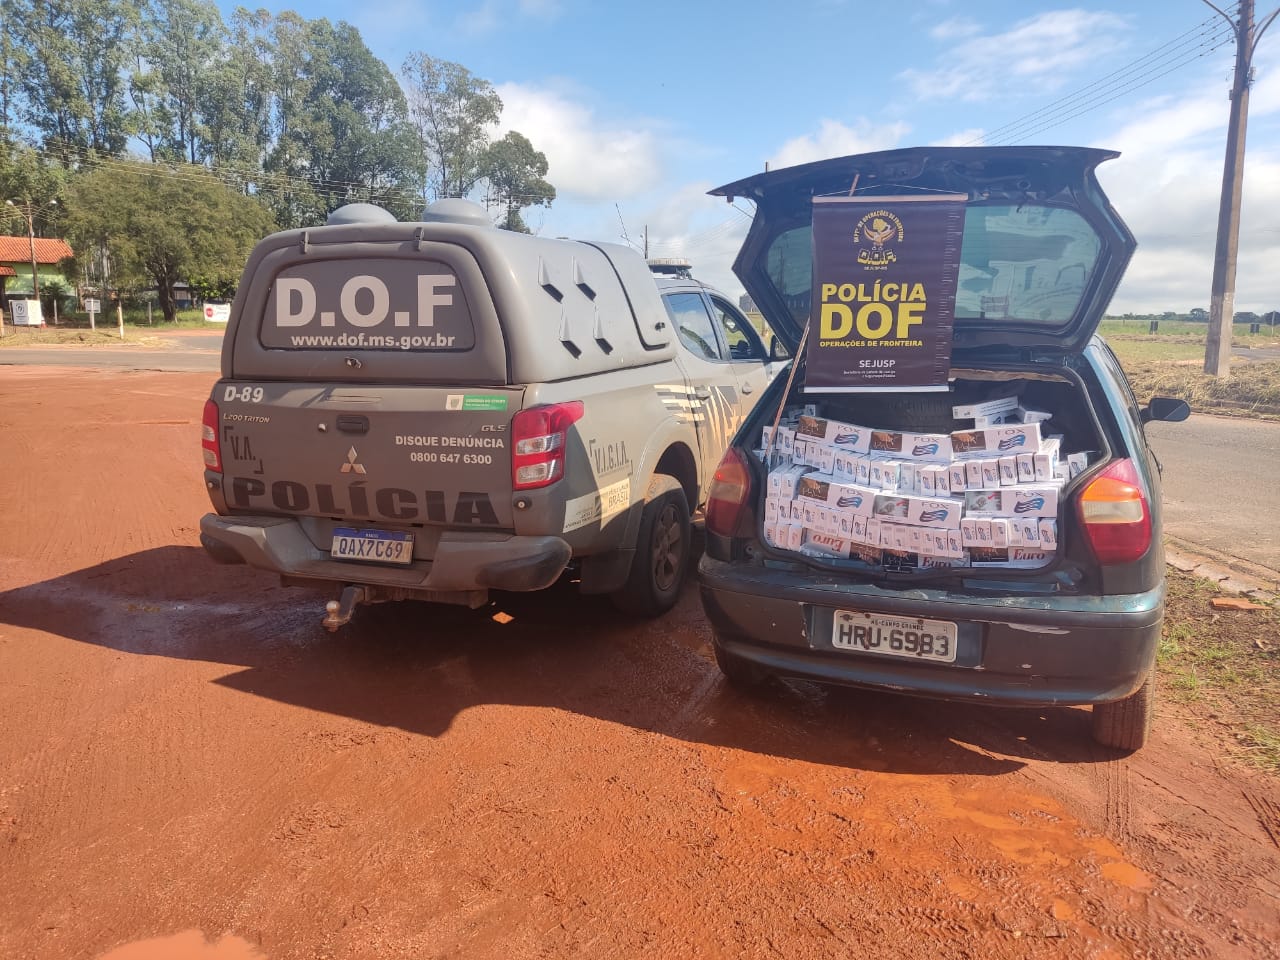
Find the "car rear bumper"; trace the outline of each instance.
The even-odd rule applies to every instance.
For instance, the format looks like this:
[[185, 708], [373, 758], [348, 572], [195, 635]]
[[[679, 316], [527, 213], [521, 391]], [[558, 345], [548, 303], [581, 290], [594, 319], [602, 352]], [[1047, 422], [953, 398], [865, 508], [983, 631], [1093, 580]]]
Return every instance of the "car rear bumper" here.
[[[1122, 699], [1137, 690], [1153, 666], [1163, 618], [1164, 584], [1143, 594], [1103, 597], [1024, 595], [985, 596], [916, 588], [886, 588], [837, 580], [833, 577], [729, 564], [704, 557], [699, 569], [702, 600], [720, 646], [730, 654], [781, 675], [845, 685], [889, 689], [933, 698], [989, 702], [1015, 706], [1090, 704]], [[830, 644], [835, 612], [841, 609], [957, 623], [957, 663], [950, 664], [836, 649]]]
[[406, 592], [451, 593], [491, 589], [532, 592], [552, 585], [565, 569], [571, 557], [571, 546], [561, 538], [519, 536], [512, 534], [453, 531], [441, 531], [430, 560], [416, 558], [409, 566], [393, 566], [331, 559], [328, 552], [317, 548], [296, 520], [284, 517], [251, 517], [208, 514], [201, 519], [201, 542], [218, 562], [240, 562], [278, 573], [292, 580], [376, 585]]

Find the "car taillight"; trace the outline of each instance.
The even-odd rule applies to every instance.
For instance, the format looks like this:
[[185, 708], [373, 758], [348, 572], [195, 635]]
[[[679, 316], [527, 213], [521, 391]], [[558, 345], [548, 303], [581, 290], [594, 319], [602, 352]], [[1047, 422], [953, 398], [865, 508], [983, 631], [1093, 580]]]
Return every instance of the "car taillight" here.
[[708, 496], [705, 524], [707, 531], [727, 538], [734, 536], [751, 492], [751, 480], [747, 465], [739, 451], [731, 447], [726, 452], [715, 472]]
[[584, 416], [584, 405], [581, 400], [534, 407], [519, 411], [512, 420], [512, 474], [514, 490], [544, 488], [564, 476], [568, 428]]
[[1121, 459], [1110, 464], [1087, 485], [1079, 495], [1077, 503], [1080, 520], [1090, 546], [1098, 561], [1105, 565], [1133, 562], [1145, 554], [1151, 545], [1152, 533], [1149, 507], [1134, 463], [1128, 459]]
[[204, 463], [207, 469], [218, 473], [222, 473], [222, 464], [218, 434], [218, 426], [219, 412], [216, 403], [212, 400], [207, 400], [203, 411], [201, 442]]

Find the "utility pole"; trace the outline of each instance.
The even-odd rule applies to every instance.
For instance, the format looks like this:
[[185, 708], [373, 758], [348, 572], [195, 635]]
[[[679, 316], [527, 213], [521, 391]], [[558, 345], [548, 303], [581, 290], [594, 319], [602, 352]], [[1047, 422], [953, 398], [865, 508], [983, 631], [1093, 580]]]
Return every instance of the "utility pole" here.
[[[33, 299], [39, 301], [39, 291], [38, 268], [34, 240], [34, 218], [41, 205], [28, 200], [18, 203], [6, 199], [5, 204], [20, 212], [26, 221], [28, 228], [30, 262], [32, 267]], [[57, 200], [52, 200], [43, 206], [50, 207], [57, 205]]]
[[1271, 12], [1256, 28], [1254, 20], [1254, 0], [1240, 0], [1235, 20], [1208, 0], [1202, 0], [1230, 24], [1235, 34], [1236, 58], [1232, 88], [1213, 275], [1204, 372], [1220, 378], [1229, 374], [1243, 173], [1248, 113], [1249, 89], [1253, 79], [1252, 58], [1260, 37], [1280, 12], [1280, 8]]

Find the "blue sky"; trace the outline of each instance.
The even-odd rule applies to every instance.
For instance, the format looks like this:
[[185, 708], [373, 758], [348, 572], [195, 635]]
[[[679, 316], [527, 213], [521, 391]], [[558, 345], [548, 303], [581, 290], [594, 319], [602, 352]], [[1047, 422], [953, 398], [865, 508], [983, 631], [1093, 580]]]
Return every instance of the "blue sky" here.
[[[542, 235], [637, 242], [648, 227], [651, 255], [688, 256], [700, 277], [735, 294], [742, 290], [729, 268], [748, 224], [749, 202], [732, 207], [704, 195], [706, 190], [763, 169], [879, 148], [976, 141], [1085, 144], [1122, 150], [1123, 156], [1099, 169], [1103, 185], [1139, 240], [1139, 249], [1111, 311], [1181, 311], [1208, 304], [1234, 49], [1221, 18], [1198, 0], [1144, 0], [1112, 5], [934, 0], [890, 5], [841, 0], [792, 0], [788, 3], [609, 3], [598, 0], [382, 0], [266, 3], [267, 8], [351, 22], [394, 73], [411, 50], [458, 62], [495, 85], [505, 104], [502, 126], [519, 130], [547, 155], [559, 198], [549, 210], [528, 211], [529, 226]], [[1255, 56], [1236, 309], [1280, 310], [1280, 25], [1266, 33]], [[1258, 19], [1274, 7], [1263, 0]]]

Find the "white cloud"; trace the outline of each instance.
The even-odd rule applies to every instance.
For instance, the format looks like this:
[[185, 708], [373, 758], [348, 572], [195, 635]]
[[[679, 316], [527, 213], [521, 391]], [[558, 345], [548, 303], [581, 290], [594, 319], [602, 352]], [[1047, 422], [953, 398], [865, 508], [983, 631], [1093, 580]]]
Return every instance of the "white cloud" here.
[[937, 146], [966, 146], [973, 145], [984, 137], [985, 132], [984, 128], [971, 128], [954, 132], [930, 144]]
[[[1113, 204], [1138, 240], [1138, 248], [1112, 305], [1112, 313], [1164, 310], [1184, 311], [1196, 306], [1208, 308], [1215, 249], [1228, 108], [1224, 83], [1200, 86], [1195, 94], [1151, 100], [1125, 112], [1139, 116], [1099, 142], [1122, 152], [1122, 157], [1099, 167], [1099, 178]], [[1236, 310], [1280, 310], [1280, 234], [1276, 228], [1274, 211], [1280, 209], [1280, 146], [1273, 137], [1258, 136], [1247, 146], [1236, 284]], [[1280, 73], [1261, 70], [1251, 95], [1251, 119], [1262, 134], [1268, 119], [1280, 115]]]
[[958, 99], [971, 102], [985, 101], [1007, 92], [1012, 84], [1017, 84], [1016, 94], [1053, 91], [1064, 85], [1072, 68], [1092, 63], [1125, 45], [1119, 35], [1127, 26], [1126, 19], [1113, 13], [1078, 10], [1049, 11], [1019, 22], [1006, 32], [982, 36], [972, 31], [972, 24], [962, 20], [947, 21], [936, 29], [944, 32], [936, 38], [956, 42], [940, 57], [941, 65], [931, 70], [908, 69], [899, 74], [920, 99]]
[[615, 201], [638, 195], [661, 181], [664, 171], [655, 122], [642, 120], [618, 121], [599, 116], [592, 108], [553, 90], [516, 84], [503, 84], [496, 88], [504, 104], [498, 137], [511, 128], [527, 136], [535, 148], [546, 154], [549, 166], [548, 180], [555, 186], [560, 197], [585, 201]]
[[981, 28], [977, 22], [967, 17], [954, 17], [936, 25], [928, 31], [931, 38], [944, 41], [968, 38], [980, 34]]
[[771, 167], [780, 168], [828, 158], [887, 149], [897, 146], [910, 130], [908, 123], [900, 122], [878, 126], [865, 119], [860, 119], [852, 126], [831, 119], [823, 119], [817, 134], [807, 134], [788, 141], [777, 150], [771, 163]]

